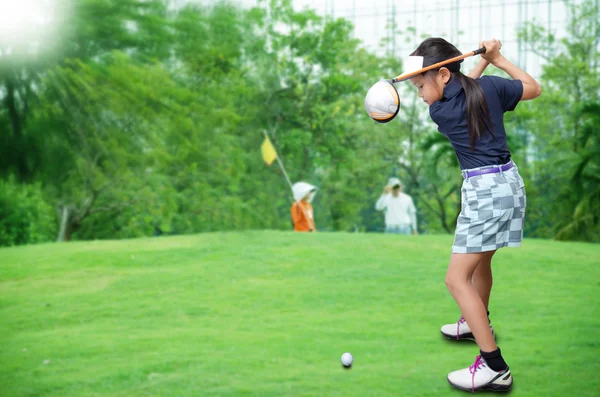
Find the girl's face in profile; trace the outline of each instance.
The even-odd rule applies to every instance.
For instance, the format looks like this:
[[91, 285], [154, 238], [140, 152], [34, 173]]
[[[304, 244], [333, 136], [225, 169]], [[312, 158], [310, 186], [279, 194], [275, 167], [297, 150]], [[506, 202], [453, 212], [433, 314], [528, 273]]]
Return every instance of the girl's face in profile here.
[[441, 68], [438, 72], [438, 70], [431, 71], [417, 76], [410, 79], [411, 83], [418, 89], [418, 96], [429, 106], [442, 98], [444, 88], [450, 78], [450, 72], [445, 68]]

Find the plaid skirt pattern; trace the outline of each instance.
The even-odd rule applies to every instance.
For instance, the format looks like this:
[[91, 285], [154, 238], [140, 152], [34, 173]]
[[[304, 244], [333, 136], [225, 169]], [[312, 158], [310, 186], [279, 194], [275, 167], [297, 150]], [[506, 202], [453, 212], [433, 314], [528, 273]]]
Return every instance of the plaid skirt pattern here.
[[517, 247], [521, 244], [523, 233], [523, 226], [526, 204], [526, 195], [523, 181], [516, 166], [504, 172], [480, 175], [468, 178], [463, 181], [461, 198], [462, 202], [462, 208], [457, 220], [457, 225], [452, 249], [452, 253], [476, 253], [495, 250], [506, 246]]

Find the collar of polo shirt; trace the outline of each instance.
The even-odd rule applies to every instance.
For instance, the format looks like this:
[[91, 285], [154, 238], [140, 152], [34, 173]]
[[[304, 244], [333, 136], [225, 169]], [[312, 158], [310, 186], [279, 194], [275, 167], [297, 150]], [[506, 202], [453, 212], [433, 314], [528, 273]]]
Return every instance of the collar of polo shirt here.
[[462, 85], [460, 83], [457, 78], [453, 77], [446, 85], [444, 88], [443, 92], [443, 96], [442, 100], [446, 100], [454, 98], [462, 89]]

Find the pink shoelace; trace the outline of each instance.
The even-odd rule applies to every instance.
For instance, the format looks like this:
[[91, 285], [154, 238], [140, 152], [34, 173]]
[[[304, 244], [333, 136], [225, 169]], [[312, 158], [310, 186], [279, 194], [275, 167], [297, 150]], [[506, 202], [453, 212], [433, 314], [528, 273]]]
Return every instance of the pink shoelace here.
[[456, 339], [459, 340], [459, 328], [460, 324], [465, 323], [466, 321], [463, 315], [462, 317], [462, 314], [458, 322], [457, 323]]
[[472, 375], [472, 392], [474, 392], [474, 379], [476, 371], [480, 368], [485, 367], [485, 361], [480, 357], [482, 356], [478, 355], [475, 360], [474, 364], [469, 367], [469, 371]]

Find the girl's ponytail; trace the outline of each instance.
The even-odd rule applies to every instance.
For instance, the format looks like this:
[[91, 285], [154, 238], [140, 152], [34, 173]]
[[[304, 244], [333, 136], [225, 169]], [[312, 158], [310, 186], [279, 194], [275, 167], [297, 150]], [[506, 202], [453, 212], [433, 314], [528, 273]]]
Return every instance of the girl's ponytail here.
[[[446, 66], [453, 71], [451, 75], [459, 81], [465, 93], [466, 99], [466, 112], [471, 149], [474, 149], [476, 141], [482, 137], [489, 131], [493, 136], [492, 125], [487, 102], [482, 89], [475, 80], [470, 78], [458, 71], [458, 67], [454, 69], [450, 65]], [[429, 38], [422, 42], [416, 50], [410, 55], [427, 57], [433, 64], [462, 54], [454, 45], [441, 38]], [[432, 73], [436, 70], [434, 70], [426, 73]]]
[[466, 112], [471, 149], [473, 149], [477, 140], [488, 131], [493, 135], [492, 128], [492, 124], [486, 99], [482, 89], [475, 80], [466, 76], [460, 72], [455, 72], [453, 77], [458, 79], [465, 93], [466, 99]]

